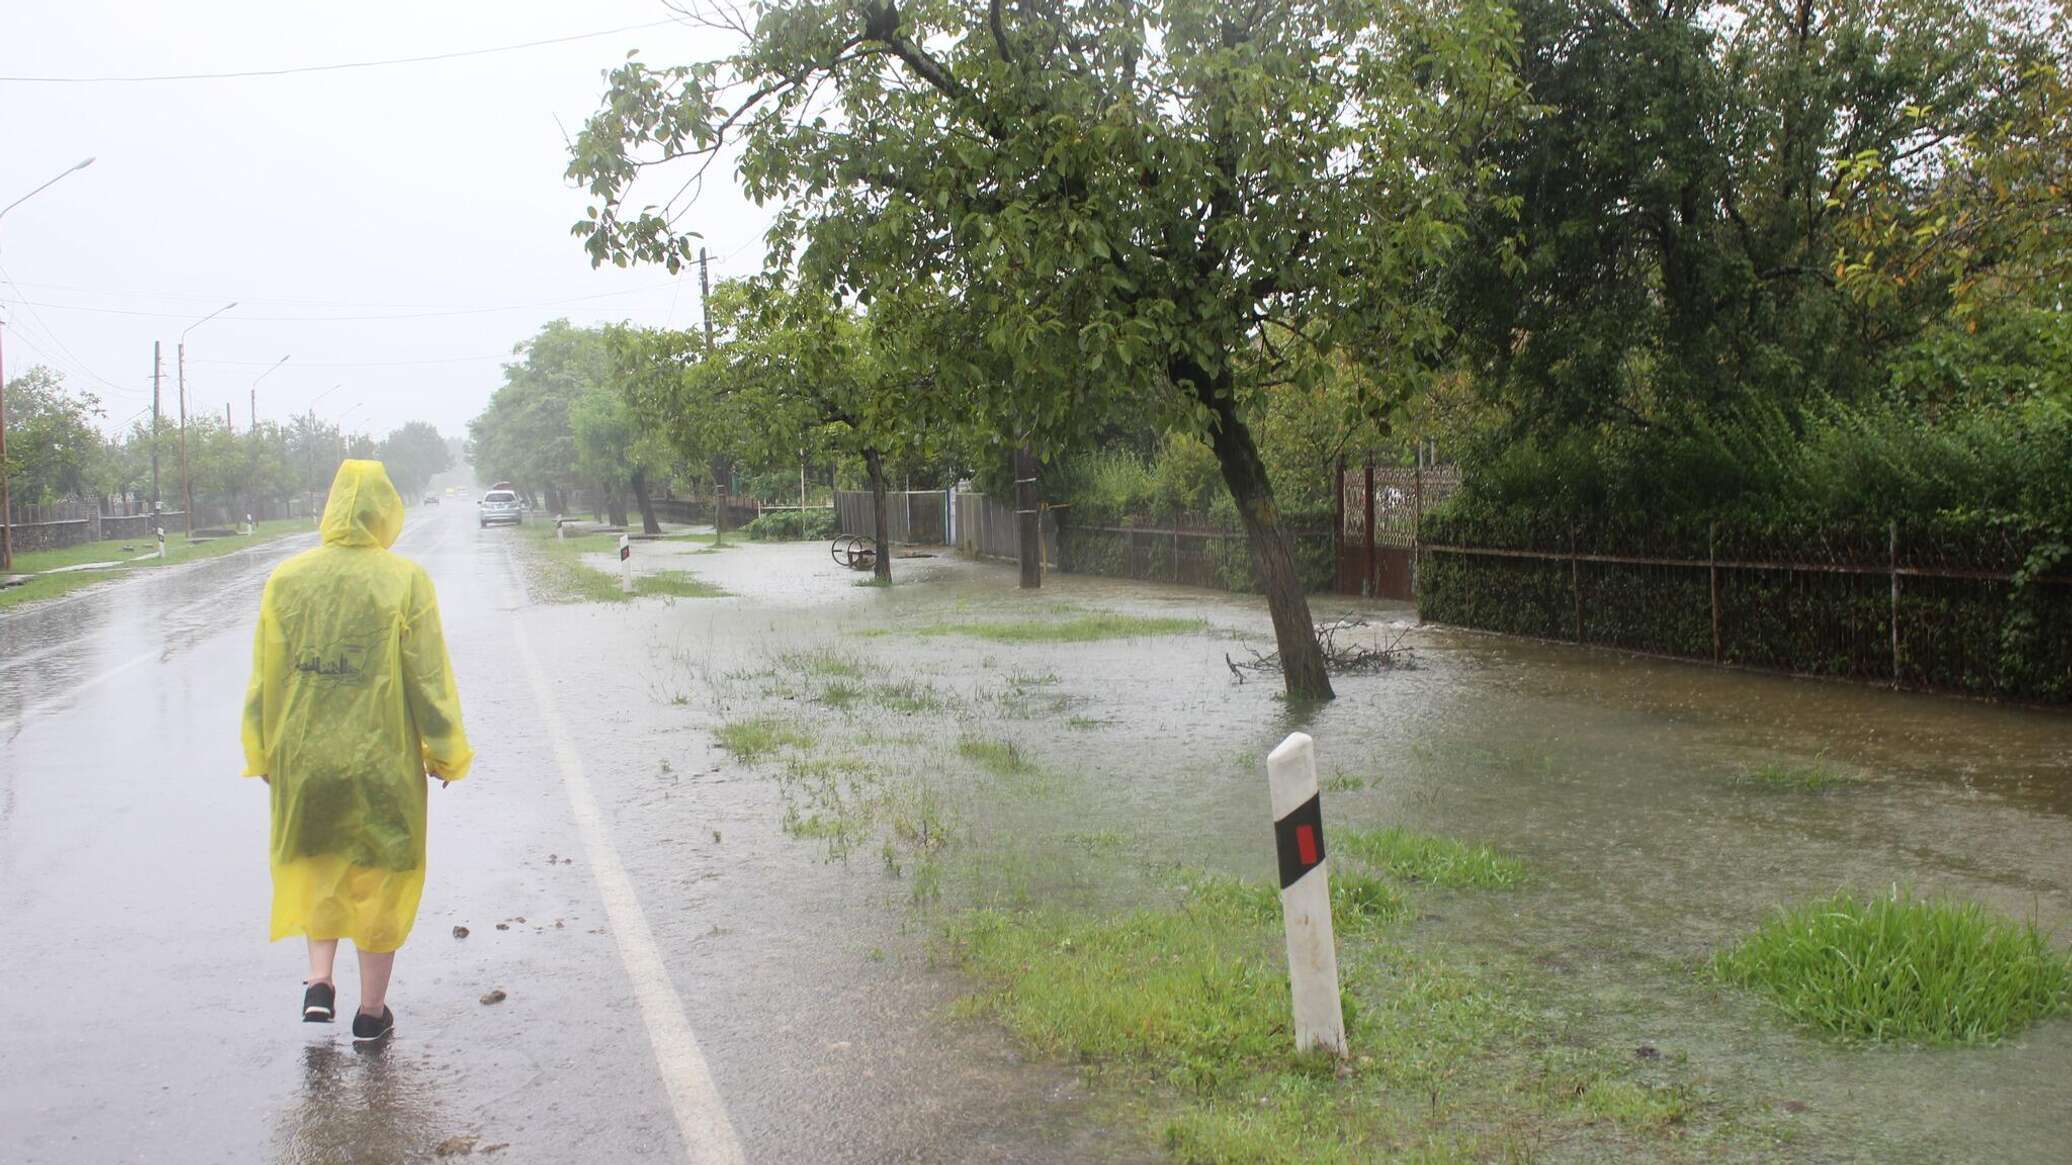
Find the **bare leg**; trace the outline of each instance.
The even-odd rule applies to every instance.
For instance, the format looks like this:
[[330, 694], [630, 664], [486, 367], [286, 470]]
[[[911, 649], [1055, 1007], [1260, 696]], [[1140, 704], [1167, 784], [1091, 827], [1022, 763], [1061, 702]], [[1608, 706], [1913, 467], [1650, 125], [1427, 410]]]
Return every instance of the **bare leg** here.
[[385, 998], [395, 959], [395, 951], [371, 952], [356, 948], [360, 973], [360, 1013], [378, 1017], [385, 1010]]
[[333, 975], [338, 942], [336, 939], [323, 940], [309, 939], [308, 946], [310, 971], [305, 983], [335, 983]]

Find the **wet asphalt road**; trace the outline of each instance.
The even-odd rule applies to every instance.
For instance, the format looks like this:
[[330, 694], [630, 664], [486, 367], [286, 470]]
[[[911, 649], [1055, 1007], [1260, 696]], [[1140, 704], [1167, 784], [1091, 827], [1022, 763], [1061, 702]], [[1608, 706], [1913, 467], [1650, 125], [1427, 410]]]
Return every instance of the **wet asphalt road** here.
[[[726, 1161], [726, 1146], [681, 1134], [683, 1049], [657, 1021], [657, 1004], [673, 1005], [694, 1034], [714, 1098], [749, 1162], [1107, 1160], [1117, 1151], [1087, 1114], [1071, 1073], [1021, 1063], [997, 1034], [942, 1016], [956, 988], [912, 953], [896, 909], [855, 892], [853, 875], [781, 837], [774, 793], [731, 769], [703, 735], [658, 727], [629, 656], [651, 605], [552, 608], [528, 602], [505, 530], [478, 531], [470, 509], [413, 510], [397, 550], [422, 562], [435, 579], [478, 761], [470, 780], [432, 793], [430, 869], [424, 904], [390, 990], [399, 1034], [386, 1050], [356, 1051], [343, 1027], [299, 1024], [301, 942], [267, 943], [266, 801], [259, 784], [239, 778], [238, 718], [259, 591], [270, 568], [313, 535], [128, 580], [0, 619], [0, 1097], [0, 1162], [393, 1162], [485, 1155], [498, 1161]], [[608, 916], [599, 865], [623, 869], [634, 920], [651, 934], [656, 966], [644, 969]], [[597, 808], [586, 840], [562, 758], [577, 756]], [[696, 620], [740, 619], [745, 599], [699, 607]], [[351, 956], [340, 952], [341, 1011], [357, 989]], [[646, 779], [664, 759], [678, 776], [662, 787]], [[523, 637], [545, 683], [530, 682]]]

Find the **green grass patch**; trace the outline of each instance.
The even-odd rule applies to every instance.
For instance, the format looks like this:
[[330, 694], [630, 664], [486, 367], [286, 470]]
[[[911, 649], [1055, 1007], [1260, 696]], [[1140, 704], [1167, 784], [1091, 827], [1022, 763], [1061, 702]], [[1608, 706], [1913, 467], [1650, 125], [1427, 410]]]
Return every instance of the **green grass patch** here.
[[778, 666], [814, 677], [828, 678], [861, 679], [865, 674], [865, 666], [861, 658], [824, 647], [819, 649], [786, 652], [779, 655], [776, 661]]
[[716, 743], [745, 763], [756, 763], [784, 748], [810, 749], [816, 740], [808, 729], [775, 717], [764, 716], [724, 723], [715, 733]]
[[662, 596], [686, 598], [722, 597], [728, 594], [725, 590], [686, 571], [670, 570], [635, 576], [635, 597]]
[[993, 739], [965, 738], [958, 743], [958, 753], [975, 764], [982, 770], [996, 777], [1009, 778], [1030, 775], [1038, 770], [1035, 764], [1015, 743]]
[[1652, 1085], [1635, 1080], [1598, 1078], [1581, 1088], [1576, 1105], [1588, 1116], [1632, 1128], [1661, 1130], [1683, 1123], [1691, 1108], [1689, 1090], [1679, 1085]]
[[931, 624], [900, 630], [878, 629], [865, 634], [934, 637], [961, 635], [994, 642], [1016, 644], [1045, 643], [1077, 643], [1120, 638], [1188, 634], [1204, 631], [1208, 625], [1203, 619], [1141, 616], [1107, 612], [1096, 612], [1060, 620], [987, 621]]
[[1770, 762], [1744, 771], [1738, 778], [1739, 783], [1771, 791], [1820, 795], [1829, 793], [1854, 783], [1854, 779], [1833, 768], [1817, 762], [1797, 764]]
[[1348, 831], [1333, 840], [1337, 851], [1399, 878], [1439, 886], [1481, 888], [1510, 888], [1525, 881], [1525, 864], [1488, 847], [1396, 827]]
[[1864, 901], [1845, 893], [1780, 910], [1740, 944], [1716, 955], [1710, 971], [1722, 981], [1758, 991], [1799, 1024], [1852, 1041], [1945, 1044], [1989, 1044], [2035, 1021], [2063, 1011], [2072, 999], [2072, 961], [2034, 926], [1988, 912], [1977, 903], [1921, 898], [1899, 890]]
[[[106, 540], [51, 550], [18, 553], [14, 557], [13, 573], [40, 575], [19, 586], [0, 589], [0, 609], [54, 598], [100, 582], [129, 577], [181, 563], [217, 557], [298, 534], [309, 535], [310, 544], [315, 546], [314, 527], [309, 519], [293, 518], [259, 522], [256, 533], [189, 542], [181, 532], [168, 529], [165, 560], [127, 561], [156, 551], [156, 535], [143, 538]], [[39, 573], [83, 563], [122, 561], [124, 566], [104, 571], [75, 571], [53, 575]]]
[[848, 679], [834, 679], [822, 685], [813, 696], [815, 702], [847, 713], [859, 706], [876, 706], [895, 713], [905, 715], [940, 711], [948, 705], [944, 697], [930, 685], [914, 681], [870, 684]]

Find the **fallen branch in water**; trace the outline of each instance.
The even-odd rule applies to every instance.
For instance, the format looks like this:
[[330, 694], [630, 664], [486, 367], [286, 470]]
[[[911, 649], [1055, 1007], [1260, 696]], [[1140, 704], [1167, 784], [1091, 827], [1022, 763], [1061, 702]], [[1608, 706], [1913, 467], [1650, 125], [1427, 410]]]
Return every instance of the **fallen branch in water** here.
[[[1377, 647], [1359, 643], [1339, 644], [1340, 633], [1371, 625], [1365, 617], [1350, 614], [1331, 622], [1315, 625], [1314, 630], [1328, 672], [1335, 674], [1370, 674], [1378, 671], [1415, 668], [1414, 649], [1402, 645], [1409, 628], [1391, 626], [1392, 633], [1383, 645]], [[1264, 654], [1252, 649], [1250, 660], [1236, 661], [1226, 652], [1226, 664], [1239, 684], [1255, 673], [1280, 673], [1282, 669], [1279, 652]]]

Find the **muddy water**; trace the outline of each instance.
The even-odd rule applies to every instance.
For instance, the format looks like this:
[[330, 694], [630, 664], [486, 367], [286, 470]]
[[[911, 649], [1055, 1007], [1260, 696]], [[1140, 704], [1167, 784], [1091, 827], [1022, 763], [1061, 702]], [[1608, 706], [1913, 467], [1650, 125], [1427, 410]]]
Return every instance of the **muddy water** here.
[[[815, 547], [753, 547], [683, 557], [681, 563], [741, 596], [710, 609], [680, 603], [666, 614], [643, 677], [652, 699], [685, 699], [701, 718], [792, 708], [895, 770], [907, 766], [945, 791], [968, 855], [952, 899], [1110, 906], [1154, 892], [1164, 868], [1200, 865], [1265, 878], [1271, 865], [1261, 758], [1290, 729], [1316, 736], [1322, 770], [1362, 787], [1325, 796], [1333, 826], [1396, 824], [1493, 843], [1528, 862], [1533, 884], [1508, 894], [1420, 892], [1417, 940], [1515, 964], [1574, 1045], [1620, 1053], [1653, 1047], [1698, 1091], [1721, 1158], [1824, 1161], [2063, 1160], [2072, 1155], [2072, 1021], [2052, 1021], [1987, 1050], [1845, 1050], [1792, 1031], [1744, 995], [1712, 986], [1696, 967], [1781, 903], [1842, 888], [1871, 893], [1895, 885], [1970, 897], [2072, 934], [2072, 719], [2060, 714], [1749, 674], [1435, 629], [1413, 629], [1416, 669], [1338, 681], [1339, 700], [1314, 711], [1291, 710], [1271, 683], [1235, 684], [1224, 658], [1271, 648], [1263, 605], [1250, 598], [1057, 575], [1033, 598], [1016, 590], [1011, 570], [946, 558], [899, 561], [893, 590], [859, 589]], [[933, 685], [951, 704], [938, 715], [812, 709], [808, 683], [787, 700], [715, 677], [764, 665], [783, 650], [832, 645], [885, 677]], [[964, 637], [899, 634], [948, 622], [1023, 618], [1079, 608], [1204, 618], [1202, 634], [1073, 644], [1002, 644]], [[1855, 779], [1826, 796], [1772, 791], [1736, 779], [1768, 761], [1818, 763]], [[1013, 741], [1038, 761], [1041, 774], [1012, 781], [984, 775], [955, 760], [957, 741], [972, 736]], [[1414, 622], [1407, 608], [1374, 606], [1375, 621]], [[1324, 600], [1319, 617], [1348, 605]]]

